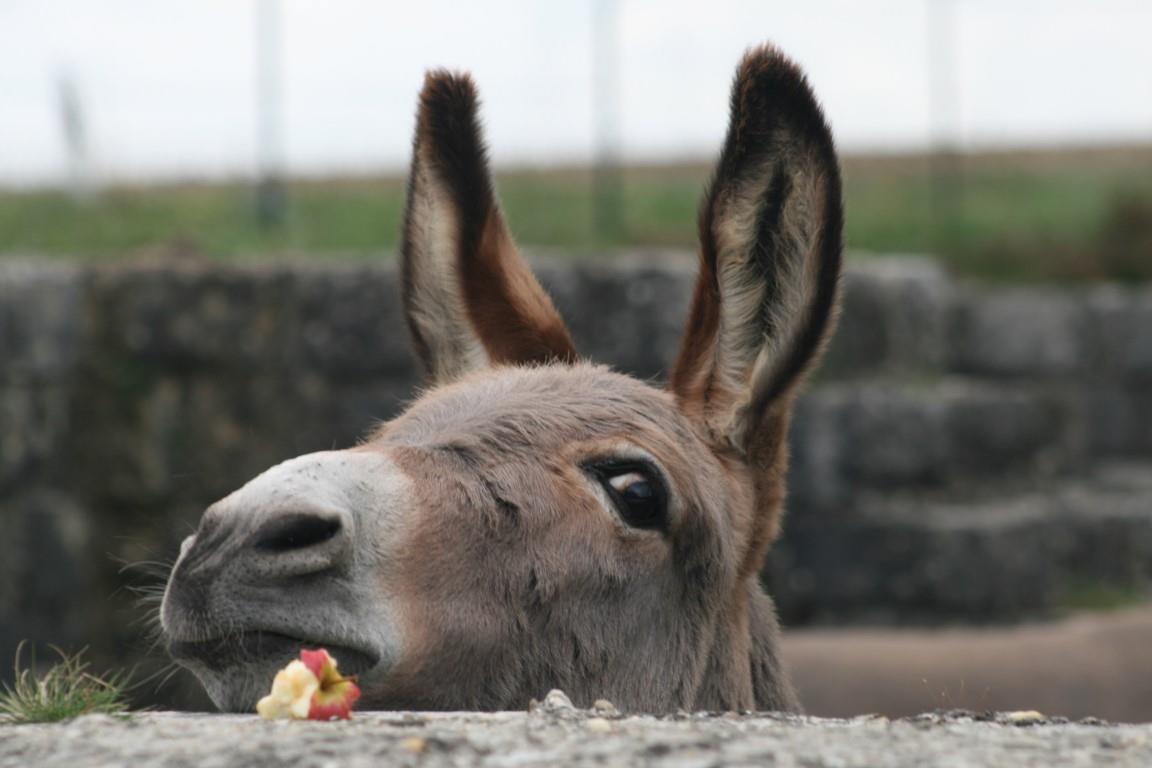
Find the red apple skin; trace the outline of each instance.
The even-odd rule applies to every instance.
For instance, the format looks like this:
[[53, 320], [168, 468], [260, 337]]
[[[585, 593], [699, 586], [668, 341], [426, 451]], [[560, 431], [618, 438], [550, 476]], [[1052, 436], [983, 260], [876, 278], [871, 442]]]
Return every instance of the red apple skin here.
[[330, 661], [331, 657], [325, 649], [318, 649], [312, 650], [306, 649], [302, 649], [300, 653], [300, 661], [314, 673], [318, 680], [323, 681], [324, 677], [323, 672], [323, 668], [326, 663]]
[[313, 696], [307, 718], [313, 720], [326, 721], [334, 719], [350, 720], [352, 707], [360, 697], [361, 692], [354, 679], [342, 677], [336, 669], [331, 656], [325, 649], [303, 649], [300, 654], [300, 660], [316, 677], [320, 684], [320, 688]]
[[319, 693], [314, 696], [308, 714], [308, 719], [326, 721], [335, 719], [346, 720], [351, 719], [351, 709], [360, 696], [360, 690], [356, 683], [350, 680], [345, 683], [347, 689], [343, 696], [335, 701], [328, 704], [320, 704], [317, 700]]

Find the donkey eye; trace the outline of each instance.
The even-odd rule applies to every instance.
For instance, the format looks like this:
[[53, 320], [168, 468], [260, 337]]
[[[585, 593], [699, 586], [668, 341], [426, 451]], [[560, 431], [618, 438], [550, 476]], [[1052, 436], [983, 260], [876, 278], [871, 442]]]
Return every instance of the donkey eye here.
[[666, 524], [666, 493], [663, 485], [655, 471], [645, 465], [609, 463], [592, 468], [614, 504], [622, 520], [631, 527], [650, 530], [663, 529]]

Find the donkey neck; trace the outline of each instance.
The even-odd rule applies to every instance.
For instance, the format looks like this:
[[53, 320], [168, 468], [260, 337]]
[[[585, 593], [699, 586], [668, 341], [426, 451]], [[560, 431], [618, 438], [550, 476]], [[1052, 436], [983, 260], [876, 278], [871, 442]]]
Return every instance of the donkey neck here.
[[696, 709], [714, 711], [742, 711], [747, 710], [799, 712], [801, 708], [779, 654], [779, 627], [773, 602], [760, 586], [756, 577], [750, 577], [735, 593], [731, 604], [722, 614], [717, 626], [708, 663], [694, 704]]

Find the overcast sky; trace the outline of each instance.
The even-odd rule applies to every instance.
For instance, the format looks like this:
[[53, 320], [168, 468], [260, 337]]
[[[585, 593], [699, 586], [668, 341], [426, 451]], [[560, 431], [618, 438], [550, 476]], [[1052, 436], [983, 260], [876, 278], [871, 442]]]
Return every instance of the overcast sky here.
[[[806, 0], [802, 2], [715, 0], [618, 0], [617, 7], [619, 135], [625, 157], [638, 160], [710, 157], [723, 134], [729, 78], [743, 49], [762, 40], [774, 40], [803, 65], [826, 108], [837, 139], [845, 150], [923, 148], [941, 122], [966, 146], [1152, 141], [1152, 0]], [[350, 0], [282, 0], [284, 154], [290, 170], [310, 173], [393, 170], [406, 164], [416, 94], [426, 67], [469, 68], [480, 83], [494, 159], [501, 165], [584, 161], [595, 151], [593, 35], [597, 0], [485, 0], [481, 2]], [[0, 0], [0, 185], [62, 179], [66, 167], [57, 92], [60, 77], [72, 77], [80, 93], [94, 167], [107, 179], [251, 174], [255, 161], [255, 34], [258, 0]], [[932, 99], [930, 2], [952, 4], [956, 98]]]

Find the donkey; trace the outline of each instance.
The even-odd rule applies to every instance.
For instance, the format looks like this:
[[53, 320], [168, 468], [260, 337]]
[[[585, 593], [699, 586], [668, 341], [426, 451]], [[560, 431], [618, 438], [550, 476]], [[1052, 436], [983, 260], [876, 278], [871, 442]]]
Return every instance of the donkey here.
[[700, 264], [683, 343], [665, 390], [580, 359], [557, 311], [518, 253], [494, 194], [478, 117], [478, 96], [468, 75], [429, 72], [420, 95], [402, 239], [402, 293], [407, 322], [429, 386], [409, 408], [351, 449], [306, 454], [277, 465], [206, 510], [195, 534], [184, 541], [164, 595], [161, 621], [170, 655], [196, 675], [221, 710], [250, 711], [279, 668], [302, 647], [326, 646], [359, 679], [367, 708], [440, 709], [515, 709], [557, 687], [582, 706], [605, 697], [627, 711], [799, 709], [780, 657], [774, 606], [757, 579], [764, 557], [780, 528], [788, 458], [786, 436], [796, 390], [821, 353], [836, 316], [842, 245], [841, 184], [832, 138], [815, 98], [799, 68], [771, 46], [747, 52], [735, 75], [727, 136], [699, 212]]

